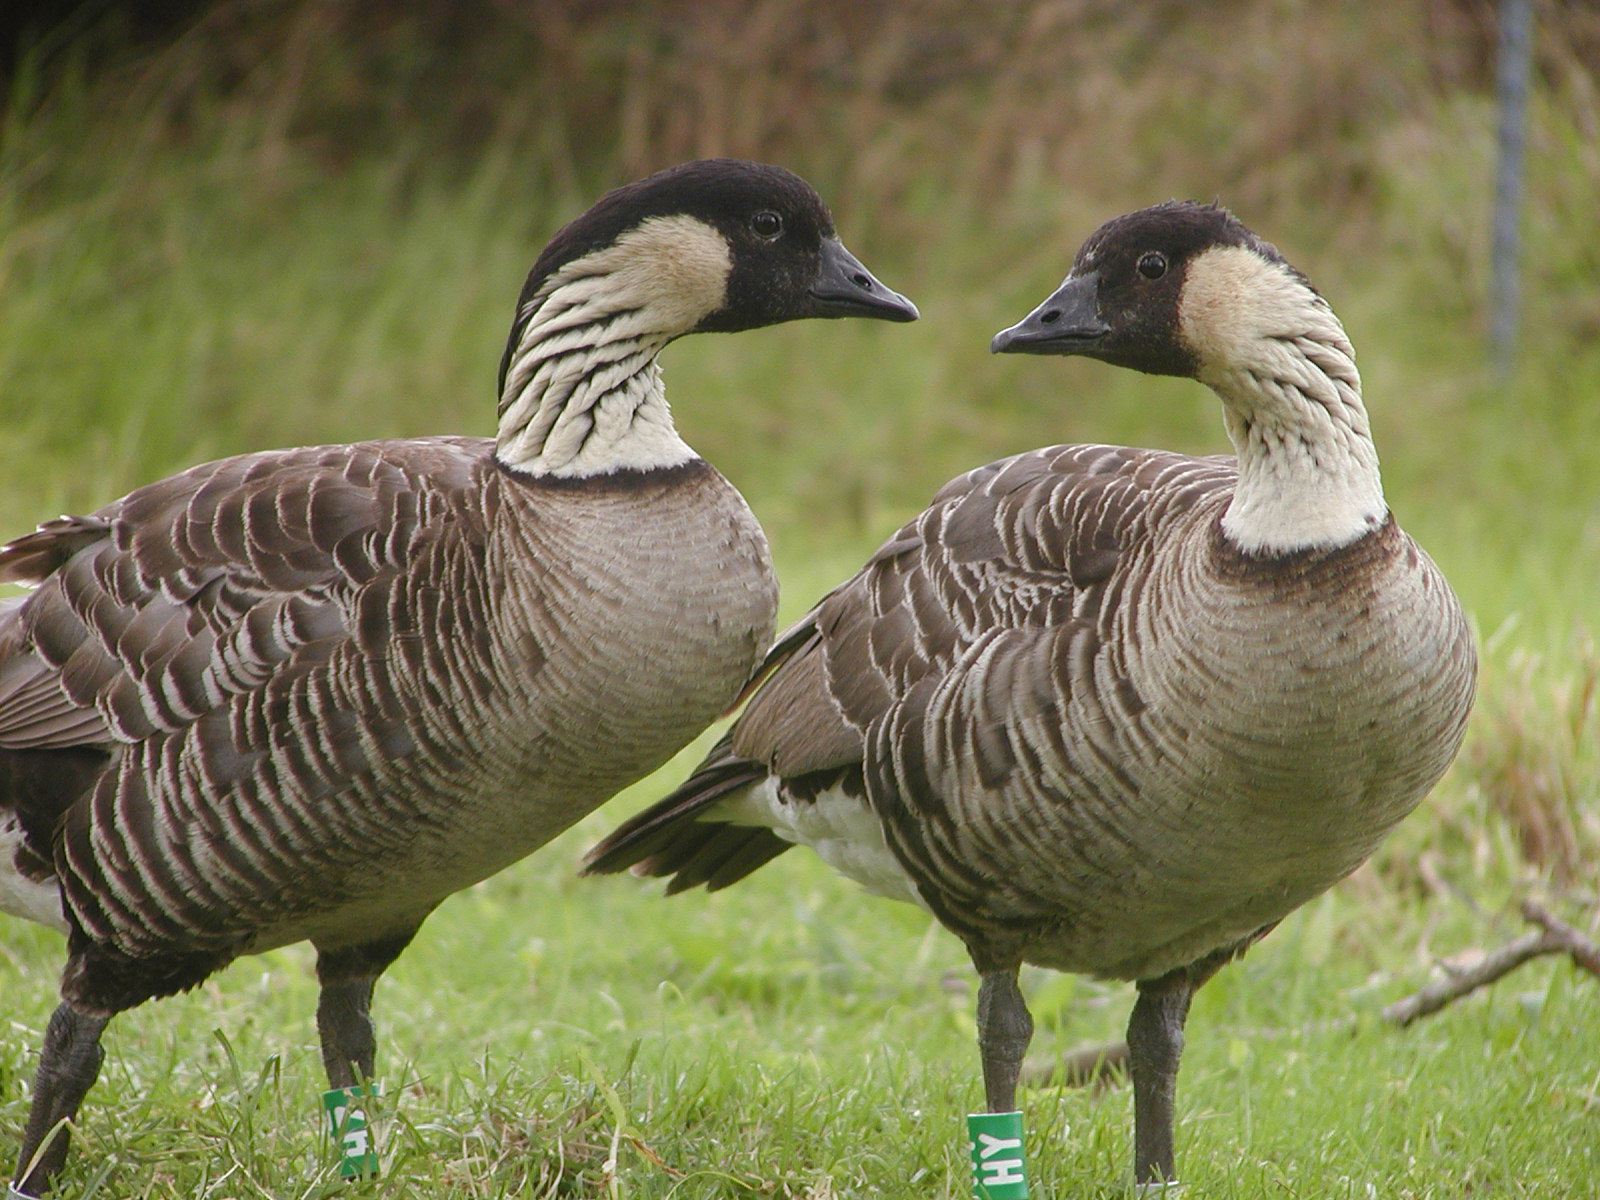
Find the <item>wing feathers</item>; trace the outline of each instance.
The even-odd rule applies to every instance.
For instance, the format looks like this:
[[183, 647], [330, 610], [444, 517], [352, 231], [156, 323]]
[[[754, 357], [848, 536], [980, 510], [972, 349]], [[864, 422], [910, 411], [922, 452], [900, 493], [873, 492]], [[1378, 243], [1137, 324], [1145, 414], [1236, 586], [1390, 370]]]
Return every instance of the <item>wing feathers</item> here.
[[[227, 948], [231, 896], [283, 894], [287, 905], [307, 881], [277, 878], [270, 850], [314, 871], [313, 844], [329, 822], [350, 826], [378, 845], [396, 836], [393, 815], [373, 826], [358, 798], [379, 764], [393, 768], [417, 749], [401, 712], [383, 698], [395, 691], [386, 658], [397, 638], [416, 637], [417, 622], [444, 619], [440, 596], [401, 599], [388, 582], [415, 558], [421, 512], [447, 515], [438, 527], [457, 533], [477, 526], [449, 510], [487, 460], [489, 442], [455, 438], [283, 451], [222, 460], [140, 489], [87, 518], [62, 518], [0, 549], [0, 578], [39, 584], [32, 596], [0, 607], [0, 751], [63, 754], [61, 779], [77, 791], [48, 799], [61, 849], [77, 873], [74, 908], [101, 933], [152, 946], [187, 923], [217, 929], [218, 947]], [[353, 799], [325, 817], [311, 816], [318, 803], [344, 791]], [[119, 745], [111, 758], [84, 759], [75, 748]], [[95, 787], [82, 790], [94, 776], [80, 765], [103, 762]], [[273, 799], [292, 792], [302, 803], [284, 806]], [[6, 802], [42, 807], [19, 794]]]
[[[1102, 612], [1127, 549], [1167, 517], [1226, 490], [1234, 477], [1233, 462], [1103, 446], [1049, 447], [983, 466], [948, 483], [925, 511], [885, 542], [858, 574], [834, 590], [775, 647], [731, 733], [676, 792], [623, 826], [592, 853], [590, 871], [611, 871], [636, 862], [643, 873], [676, 876], [670, 890], [742, 877], [782, 846], [749, 837], [747, 828], [706, 823], [707, 809], [729, 793], [776, 774], [787, 804], [807, 803], [806, 777], [864, 771], [868, 795], [898, 858], [947, 889], [944, 902], [924, 891], [950, 924], [962, 929], [957, 909], [975, 914], [994, 883], [966, 853], [961, 806], [974, 796], [1002, 794], [1020, 778], [1047, 788], [1068, 769], [1067, 720], [1103, 701], [1135, 714], [1141, 702], [1121, 675], [1096, 676]], [[1104, 682], [1111, 694], [1101, 702], [1082, 694]], [[1015, 914], [988, 914], [1004, 924]]]

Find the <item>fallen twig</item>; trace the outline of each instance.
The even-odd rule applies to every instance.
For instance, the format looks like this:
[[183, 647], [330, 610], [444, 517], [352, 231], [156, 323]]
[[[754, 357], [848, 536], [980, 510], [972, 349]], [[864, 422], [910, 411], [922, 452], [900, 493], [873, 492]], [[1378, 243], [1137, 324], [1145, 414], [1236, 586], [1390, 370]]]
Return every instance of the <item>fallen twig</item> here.
[[1539, 925], [1567, 951], [1580, 968], [1600, 977], [1600, 947], [1569, 925], [1561, 921], [1532, 900], [1523, 902], [1521, 909], [1525, 918]]
[[1533, 901], [1525, 901], [1521, 907], [1524, 917], [1540, 927], [1485, 955], [1479, 962], [1464, 968], [1447, 968], [1446, 975], [1413, 994], [1384, 1008], [1381, 1015], [1388, 1022], [1403, 1027], [1422, 1017], [1436, 1012], [1458, 999], [1497, 980], [1532, 958], [1553, 953], [1568, 953], [1580, 968], [1600, 976], [1600, 947]]
[[1484, 957], [1470, 967], [1445, 966], [1446, 974], [1415, 993], [1385, 1007], [1380, 1014], [1385, 1021], [1403, 1027], [1422, 1017], [1438, 1011], [1454, 1001], [1497, 980], [1532, 958], [1561, 950], [1544, 932], [1529, 932]]

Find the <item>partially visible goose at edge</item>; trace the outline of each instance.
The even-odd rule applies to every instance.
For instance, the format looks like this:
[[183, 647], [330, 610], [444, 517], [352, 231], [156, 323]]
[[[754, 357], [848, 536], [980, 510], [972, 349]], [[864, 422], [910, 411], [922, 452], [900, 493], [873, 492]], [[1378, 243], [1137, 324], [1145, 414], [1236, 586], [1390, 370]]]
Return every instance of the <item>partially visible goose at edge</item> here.
[[593, 850], [589, 869], [675, 876], [668, 890], [729, 885], [797, 841], [873, 891], [921, 904], [963, 940], [981, 977], [977, 1024], [988, 1108], [1009, 1111], [1032, 1023], [1016, 980], [1020, 963], [1138, 982], [1128, 1035], [1135, 1095], [1135, 1179], [1144, 1185], [1173, 1180], [1173, 1097], [1184, 1023], [1194, 989], [1289, 913], [1355, 869], [1429, 790], [1455, 755], [1473, 698], [1476, 658], [1463, 612], [1444, 578], [1388, 512], [1350, 343], [1330, 307], [1282, 256], [1221, 208], [1171, 202], [1110, 221], [1088, 239], [1060, 290], [993, 342], [995, 352], [1085, 355], [1144, 372], [1192, 377], [1216, 392], [1237, 457], [1202, 457], [1101, 445], [1054, 446], [998, 461], [961, 476], [779, 641], [743, 714], [690, 780]]
[[771, 639], [776, 590], [764, 535], [740, 495], [675, 433], [655, 357], [685, 333], [740, 331], [804, 317], [916, 318], [914, 306], [879, 283], [838, 242], [828, 210], [804, 180], [775, 167], [715, 159], [680, 166], [610, 193], [553, 238], [527, 277], [501, 367], [498, 436], [379, 441], [252, 454], [211, 463], [142, 488], [86, 517], [59, 519], [0, 550], [0, 580], [38, 585], [0, 613], [0, 909], [63, 928], [69, 938], [61, 1001], [45, 1037], [14, 1190], [41, 1193], [65, 1159], [66, 1128], [99, 1070], [101, 1030], [116, 1012], [195, 985], [239, 955], [307, 939], [318, 949], [318, 1025], [329, 1082], [344, 1087], [372, 1074], [374, 1047], [368, 1009], [374, 982], [442, 899], [525, 856], [675, 752], [732, 702]]

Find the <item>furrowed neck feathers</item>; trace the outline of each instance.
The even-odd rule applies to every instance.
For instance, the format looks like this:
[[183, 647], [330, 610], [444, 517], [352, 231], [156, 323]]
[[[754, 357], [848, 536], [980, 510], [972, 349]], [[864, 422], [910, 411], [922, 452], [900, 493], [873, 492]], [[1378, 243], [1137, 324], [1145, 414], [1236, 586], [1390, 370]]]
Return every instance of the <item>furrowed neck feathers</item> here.
[[1245, 247], [1220, 247], [1196, 262], [1184, 290], [1180, 320], [1184, 337], [1198, 357], [1197, 378], [1212, 388], [1224, 402], [1226, 427], [1238, 457], [1239, 485], [1222, 521], [1224, 533], [1245, 552], [1263, 556], [1346, 545], [1382, 526], [1388, 513], [1352, 348], [1340, 323], [1325, 301], [1289, 266], [1268, 261]]
[[504, 370], [496, 455], [505, 466], [524, 474], [570, 478], [675, 466], [698, 457], [675, 430], [656, 357], [668, 342], [692, 329], [723, 304], [730, 265], [727, 243], [714, 229], [691, 217], [652, 217], [609, 244], [555, 270], [518, 310], [519, 337]]

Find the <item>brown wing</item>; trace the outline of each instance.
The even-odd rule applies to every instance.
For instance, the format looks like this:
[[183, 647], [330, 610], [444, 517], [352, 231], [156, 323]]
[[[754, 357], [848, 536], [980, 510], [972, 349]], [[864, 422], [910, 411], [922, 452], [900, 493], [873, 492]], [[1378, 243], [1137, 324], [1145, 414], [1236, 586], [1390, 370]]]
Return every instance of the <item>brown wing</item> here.
[[486, 445], [467, 438], [302, 448], [249, 455], [208, 463], [136, 491], [87, 518], [62, 518], [0, 549], [0, 582], [37, 583], [39, 589], [8, 616], [0, 639], [0, 747], [37, 748], [95, 742], [129, 742], [183, 728], [238, 694], [255, 690], [301, 647], [351, 634], [356, 592], [407, 561], [413, 541], [429, 520], [428, 499], [462, 487]]
[[865, 731], [913, 694], [919, 684], [943, 677], [982, 640], [1007, 631], [1046, 647], [1076, 622], [1100, 620], [1105, 604], [1121, 602], [1110, 588], [1125, 552], [1166, 520], [1232, 484], [1231, 458], [1194, 459], [1164, 452], [1082, 444], [1036, 450], [981, 467], [947, 484], [928, 508], [880, 549], [859, 574], [820, 603], [814, 615], [825, 649], [829, 694], [855, 728]]
[[[380, 761], [388, 767], [412, 753], [406, 718], [386, 677], [415, 652], [406, 634], [426, 596], [401, 594], [396, 582], [425, 555], [471, 553], [473, 512], [459, 504], [489, 452], [482, 440], [445, 438], [300, 449], [249, 455], [206, 464], [134, 492], [85, 519], [62, 519], [0, 550], [0, 576], [39, 585], [0, 622], [0, 753], [26, 754], [35, 765], [60, 751], [59, 789], [34, 785], [28, 829], [37, 830], [41, 808], [54, 809], [64, 888], [84, 924], [103, 935], [137, 929], [152, 948], [166, 932], [192, 939], [192, 923], [215, 927], [220, 945], [239, 935], [227, 917], [235, 902], [276, 891], [292, 907], [296, 882], [275, 874], [315, 872], [316, 856], [275, 862], [274, 855], [316, 839], [272, 807], [277, 793], [327, 797], [359, 792]], [[382, 843], [384, 834], [354, 805], [326, 806], [325, 820]], [[109, 762], [85, 795], [82, 748], [105, 750]], [[217, 863], [200, 863], [194, 848], [200, 840]], [[206, 838], [179, 837], [179, 828], [203, 828]]]

